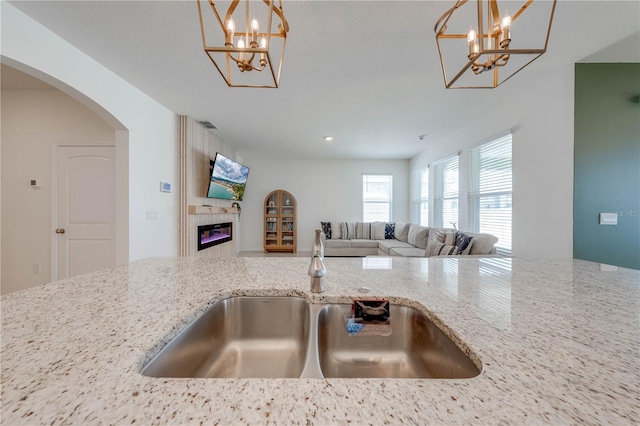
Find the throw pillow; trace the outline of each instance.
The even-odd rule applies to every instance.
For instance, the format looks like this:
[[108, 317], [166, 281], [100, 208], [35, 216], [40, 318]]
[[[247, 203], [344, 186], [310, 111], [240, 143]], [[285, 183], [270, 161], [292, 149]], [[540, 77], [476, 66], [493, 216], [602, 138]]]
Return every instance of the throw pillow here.
[[394, 236], [398, 241], [407, 242], [408, 240], [409, 224], [407, 223], [396, 222], [395, 227]]
[[445, 244], [441, 242], [433, 242], [428, 245], [425, 251], [425, 257], [429, 257], [443, 255], [454, 255], [458, 254], [458, 248], [455, 246]]
[[356, 227], [356, 238], [359, 239], [372, 239], [371, 228], [371, 223], [367, 222], [357, 222]]
[[460, 254], [468, 254], [468, 252], [464, 253], [467, 248], [468, 247], [469, 247], [471, 243], [473, 238], [472, 236], [459, 231], [458, 230], [455, 234], [455, 246], [457, 246]]
[[467, 251], [473, 250], [474, 254], [488, 254], [494, 252], [494, 247], [498, 240], [496, 236], [489, 234], [481, 233], [477, 233], [479, 234], [474, 234], [472, 242], [473, 247], [471, 250], [468, 246]]
[[386, 238], [385, 235], [385, 223], [383, 222], [373, 222], [372, 225], [372, 238], [376, 240], [382, 240]]
[[324, 234], [326, 239], [331, 239], [331, 223], [329, 222], [321, 222], [321, 228]]
[[341, 222], [342, 239], [352, 239], [356, 238], [356, 223], [354, 222]]
[[456, 231], [454, 230], [450, 230], [446, 229], [445, 231], [444, 229], [445, 234], [445, 238], [444, 243], [447, 245], [455, 245], [455, 241]]
[[331, 226], [331, 229], [332, 239], [343, 239], [342, 233], [341, 231], [342, 227], [340, 222], [330, 222]]
[[385, 226], [385, 234], [384, 238], [387, 239], [392, 239], [394, 238], [395, 228], [395, 223], [386, 223]]
[[410, 224], [409, 228], [408, 237], [408, 243], [413, 245], [419, 248], [426, 249], [428, 232], [428, 228], [415, 224]]
[[428, 246], [434, 243], [445, 243], [446, 233], [444, 230], [432, 228], [429, 233], [428, 236], [427, 246]]

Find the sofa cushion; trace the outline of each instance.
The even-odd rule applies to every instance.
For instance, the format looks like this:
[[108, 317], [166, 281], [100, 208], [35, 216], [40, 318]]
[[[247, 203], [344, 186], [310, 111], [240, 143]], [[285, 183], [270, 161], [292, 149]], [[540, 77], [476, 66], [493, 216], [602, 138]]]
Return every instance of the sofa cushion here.
[[380, 240], [385, 239], [385, 226], [386, 226], [385, 222], [381, 222], [377, 221], [378, 222], [373, 222], [371, 226], [372, 235], [372, 239], [376, 240]]
[[349, 242], [351, 242], [351, 247], [354, 248], [378, 248], [378, 241], [370, 239], [353, 239]]
[[395, 225], [395, 223], [385, 223], [385, 239], [394, 239]]
[[389, 240], [390, 239], [378, 240], [378, 248], [386, 254], [390, 254], [390, 249], [399, 247], [406, 248], [415, 248], [410, 244], [406, 242], [402, 242], [394, 239]]
[[355, 238], [360, 239], [372, 239], [371, 224], [370, 222], [357, 222], [356, 225]]
[[326, 240], [327, 239], [331, 239], [332, 234], [331, 229], [331, 223], [329, 222], [321, 222], [321, 227], [322, 231], [325, 235]]
[[390, 249], [389, 254], [393, 256], [416, 257], [425, 257], [425, 250], [420, 248], [414, 247], [396, 247]]
[[404, 242], [408, 242], [409, 223], [396, 222], [395, 225], [394, 237], [398, 240]]
[[333, 239], [329, 240], [325, 240], [325, 248], [351, 248], [351, 242], [350, 240], [338, 239]]
[[488, 254], [493, 253], [494, 247], [498, 240], [494, 235], [482, 233], [478, 234], [468, 233], [473, 236], [471, 247], [468, 254]]
[[422, 249], [426, 249], [427, 243], [427, 238], [429, 230], [427, 227], [422, 226], [414, 224], [410, 224], [409, 229], [407, 242], [417, 247]]
[[433, 242], [428, 245], [425, 251], [425, 257], [454, 255], [458, 254], [458, 249], [455, 245], [451, 245], [440, 242]]
[[341, 224], [340, 222], [330, 222], [331, 232], [331, 239], [342, 239]]

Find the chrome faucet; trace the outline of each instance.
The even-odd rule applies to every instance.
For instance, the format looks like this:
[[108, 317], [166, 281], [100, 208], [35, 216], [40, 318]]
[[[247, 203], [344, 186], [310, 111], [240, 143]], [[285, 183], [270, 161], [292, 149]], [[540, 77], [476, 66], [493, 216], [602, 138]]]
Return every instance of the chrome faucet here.
[[325, 282], [326, 268], [322, 259], [317, 252], [312, 258], [310, 268], [309, 266], [308, 274], [311, 278], [311, 282], [310, 289], [313, 292], [320, 293], [326, 290]]
[[323, 244], [320, 235], [320, 230], [316, 230], [316, 238], [312, 248], [312, 256], [311, 263], [309, 267], [308, 274], [311, 278], [310, 290], [313, 292], [320, 293], [326, 290], [325, 282], [326, 268], [323, 261]]

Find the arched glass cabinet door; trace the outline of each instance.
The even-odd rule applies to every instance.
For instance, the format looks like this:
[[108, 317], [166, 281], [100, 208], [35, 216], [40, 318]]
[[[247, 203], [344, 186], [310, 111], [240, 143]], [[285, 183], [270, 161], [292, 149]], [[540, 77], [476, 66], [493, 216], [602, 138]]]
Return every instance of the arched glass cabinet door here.
[[265, 252], [296, 252], [297, 244], [296, 226], [297, 202], [294, 196], [286, 190], [276, 190], [271, 192], [265, 197], [264, 208], [264, 248]]

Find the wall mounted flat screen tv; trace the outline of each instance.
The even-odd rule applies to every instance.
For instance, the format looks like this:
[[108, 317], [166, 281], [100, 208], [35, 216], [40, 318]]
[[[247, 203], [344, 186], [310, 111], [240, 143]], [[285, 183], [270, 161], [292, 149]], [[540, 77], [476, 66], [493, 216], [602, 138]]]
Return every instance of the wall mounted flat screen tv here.
[[244, 195], [245, 188], [249, 172], [249, 168], [234, 161], [224, 156], [218, 152], [214, 160], [210, 160], [210, 179], [207, 194], [207, 198], [213, 198], [234, 200], [241, 201]]

